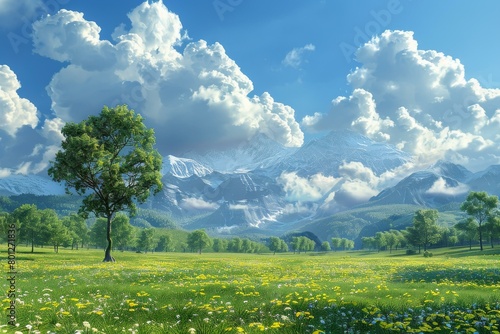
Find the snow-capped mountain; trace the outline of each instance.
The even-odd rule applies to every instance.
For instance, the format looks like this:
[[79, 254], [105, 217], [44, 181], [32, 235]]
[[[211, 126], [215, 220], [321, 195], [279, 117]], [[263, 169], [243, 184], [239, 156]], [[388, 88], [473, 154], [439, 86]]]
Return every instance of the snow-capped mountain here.
[[393, 187], [384, 190], [370, 200], [371, 203], [379, 205], [394, 204], [412, 204], [431, 207], [434, 207], [454, 201], [461, 201], [466, 195], [470, 188], [466, 185], [452, 178], [435, 173], [431, 171], [419, 171], [412, 174], [402, 180]]
[[168, 173], [176, 177], [181, 178], [187, 178], [193, 175], [201, 177], [212, 173], [214, 170], [194, 160], [185, 158], [181, 158], [169, 155], [163, 158], [163, 167], [162, 174], [164, 175]]
[[263, 134], [258, 134], [251, 139], [234, 148], [216, 151], [214, 150], [202, 153], [192, 152], [187, 153], [185, 157], [195, 160], [202, 164], [222, 173], [240, 173], [260, 169], [267, 168], [275, 165], [297, 150], [296, 148], [289, 148], [282, 145]]
[[[332, 214], [325, 204], [333, 195], [338, 206], [335, 210], [347, 210], [357, 205], [367, 200], [362, 196], [349, 197], [352, 193], [343, 193], [346, 180], [339, 173], [339, 167], [350, 162], [358, 162], [378, 175], [412, 161], [412, 157], [390, 145], [376, 142], [362, 135], [349, 131], [337, 131], [311, 141], [299, 148], [287, 148], [260, 134], [237, 148], [201, 153], [190, 153], [183, 157], [169, 156], [164, 157], [162, 172], [163, 191], [148, 200], [147, 206], [164, 212], [188, 229], [197, 228], [226, 229], [251, 227], [263, 230], [285, 232], [289, 229], [298, 227], [314, 219]], [[414, 204], [434, 207], [452, 202], [461, 202], [470, 190], [485, 191], [500, 196], [500, 165], [490, 167], [481, 172], [473, 173], [462, 166], [444, 161], [440, 161], [426, 169], [409, 175], [393, 186], [382, 191], [362, 206], [393, 204]], [[11, 175], [0, 180], [0, 195], [8, 196], [29, 193], [37, 195], [64, 195], [63, 185], [55, 183], [47, 177], [32, 175]], [[319, 175], [329, 189], [323, 189], [324, 185], [313, 184]], [[314, 196], [301, 196], [310, 191]], [[331, 184], [324, 180], [335, 180]], [[294, 176], [287, 180], [284, 176]], [[321, 193], [313, 193], [321, 188]]]
[[15, 174], [4, 178], [0, 178], [0, 195], [7, 196], [23, 194], [27, 193], [37, 195], [63, 195], [65, 192], [64, 186], [53, 181], [47, 177], [36, 175], [25, 175]]
[[386, 189], [370, 200], [371, 204], [414, 204], [432, 207], [452, 202], [462, 202], [466, 197], [469, 191], [485, 191], [490, 194], [500, 196], [500, 165], [494, 165], [489, 167], [483, 171], [473, 173], [462, 166], [448, 162], [440, 161], [426, 170], [417, 172], [410, 175], [402, 180], [394, 186]]
[[468, 178], [467, 183], [473, 190], [478, 191], [485, 191], [489, 193], [495, 195], [500, 196], [500, 165], [492, 165], [487, 168], [483, 171], [475, 173]]
[[[218, 224], [226, 227], [244, 224], [263, 227], [269, 222], [280, 223], [288, 222], [313, 215], [320, 205], [311, 203], [292, 203], [287, 199], [280, 175], [284, 172], [293, 172], [305, 179], [319, 173], [327, 177], [338, 176], [338, 169], [342, 164], [355, 161], [373, 169], [375, 173], [379, 174], [409, 161], [411, 157], [389, 145], [375, 142], [366, 137], [350, 131], [338, 131], [314, 140], [299, 149], [290, 149], [282, 146], [263, 135], [256, 136], [253, 141], [244, 144], [235, 149], [201, 154], [189, 153], [189, 159], [169, 158], [168, 165], [177, 165], [180, 160], [183, 173], [176, 172], [178, 169], [170, 168], [172, 172], [165, 174], [164, 180], [165, 188], [160, 196], [155, 199], [155, 205], [183, 218], [190, 216], [197, 217], [188, 226], [195, 227], [206, 226], [214, 227]], [[184, 173], [186, 160], [192, 165], [194, 161], [203, 166], [210, 166], [201, 173]], [[206, 214], [202, 217], [198, 217], [201, 211]], [[214, 171], [208, 174], [208, 168]]]
[[378, 175], [384, 172], [395, 168], [411, 160], [411, 156], [404, 152], [398, 150], [394, 147], [387, 144], [376, 142], [360, 134], [346, 130], [344, 131], [332, 131], [327, 136], [315, 139], [304, 145], [294, 153], [286, 157], [274, 169], [279, 173], [282, 171], [293, 171], [302, 176], [320, 173], [324, 175], [338, 176], [338, 172], [339, 166], [345, 162], [361, 162], [365, 167], [369, 167], [374, 173]]
[[451, 178], [456, 180], [460, 182], [465, 182], [474, 174], [464, 167], [450, 162], [443, 161], [439, 161], [428, 169], [434, 172], [437, 174]]

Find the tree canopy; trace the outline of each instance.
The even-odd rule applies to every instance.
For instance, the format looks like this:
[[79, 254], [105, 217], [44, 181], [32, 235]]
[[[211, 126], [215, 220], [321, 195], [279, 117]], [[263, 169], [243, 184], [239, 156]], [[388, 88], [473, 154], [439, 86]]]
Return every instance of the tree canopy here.
[[78, 123], [67, 123], [62, 130], [64, 138], [61, 147], [48, 171], [49, 175], [56, 181], [65, 183], [67, 192], [74, 190], [79, 196], [84, 196], [80, 210], [80, 214], [87, 215], [92, 212], [98, 217], [107, 218], [106, 236], [108, 245], [105, 251], [104, 262], [115, 261], [111, 254], [112, 245], [111, 234], [111, 223], [114, 215], [121, 211], [128, 211], [133, 215], [136, 210], [136, 202], [141, 203], [145, 202], [152, 192], [157, 193], [162, 187], [160, 170], [162, 165], [162, 159], [160, 155], [154, 148], [155, 140], [154, 131], [144, 125], [142, 117], [124, 105], [113, 108], [104, 107], [98, 116], [92, 116]]
[[416, 211], [413, 220], [413, 226], [407, 228], [408, 234], [408, 239], [410, 243], [420, 248], [422, 246], [424, 247], [424, 251], [426, 251], [428, 246], [434, 244], [440, 240], [439, 228], [437, 224], [438, 215], [438, 211], [433, 209], [421, 209]]
[[208, 235], [204, 230], [196, 230], [188, 234], [187, 242], [188, 246], [190, 249], [198, 251], [199, 254], [201, 254], [202, 250], [212, 245], [212, 241]]
[[499, 201], [498, 197], [493, 195], [489, 195], [485, 192], [477, 192], [471, 191], [468, 195], [466, 199], [461, 206], [461, 210], [467, 213], [478, 225], [480, 248], [481, 252], [483, 249], [483, 230], [484, 224], [488, 222], [488, 220], [492, 221], [492, 217], [495, 209], [498, 207]]

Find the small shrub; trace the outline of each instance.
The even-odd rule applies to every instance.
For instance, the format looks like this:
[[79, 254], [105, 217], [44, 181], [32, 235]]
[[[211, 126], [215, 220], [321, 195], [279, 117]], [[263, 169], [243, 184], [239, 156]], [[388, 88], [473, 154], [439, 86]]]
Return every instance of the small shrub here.
[[406, 251], [406, 255], [415, 255], [416, 253], [416, 251], [412, 249], [407, 249]]
[[423, 255], [427, 258], [428, 257], [432, 257], [433, 255], [433, 253], [426, 251], [425, 251]]

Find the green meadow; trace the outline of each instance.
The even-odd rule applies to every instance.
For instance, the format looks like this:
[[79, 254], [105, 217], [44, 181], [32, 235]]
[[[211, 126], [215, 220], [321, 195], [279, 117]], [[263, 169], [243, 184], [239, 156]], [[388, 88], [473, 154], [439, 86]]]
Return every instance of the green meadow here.
[[[116, 263], [102, 263], [103, 252], [95, 250], [62, 250], [57, 255], [47, 248], [33, 254], [21, 246], [16, 253], [15, 306], [15, 326], [7, 324], [11, 298], [2, 299], [3, 313], [0, 323], [0, 333], [287, 333], [500, 333], [500, 254], [494, 249], [477, 252], [462, 248], [436, 249], [432, 258], [419, 255], [406, 256], [403, 252], [343, 252], [284, 254], [147, 253], [115, 252]], [[2, 287], [4, 291], [9, 291], [7, 253], [2, 250], [4, 277]]]

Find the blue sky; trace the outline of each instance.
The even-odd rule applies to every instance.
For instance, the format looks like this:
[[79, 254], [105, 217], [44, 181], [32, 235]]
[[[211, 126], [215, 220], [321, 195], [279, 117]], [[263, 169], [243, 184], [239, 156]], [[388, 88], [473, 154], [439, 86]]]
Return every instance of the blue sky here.
[[[499, 162], [498, 138], [500, 95], [494, 88], [500, 88], [500, 40], [497, 36], [500, 26], [497, 16], [500, 6], [497, 1], [482, 1], [481, 6], [469, 1], [438, 1], [385, 0], [381, 1], [221, 0], [190, 2], [178, 0], [144, 1], [0, 0], [0, 65], [5, 76], [0, 76], [0, 149], [0, 175], [43, 172], [60, 143], [60, 128], [66, 121], [78, 121], [99, 111], [103, 104], [126, 103], [145, 116], [149, 125], [155, 127], [161, 154], [181, 154], [187, 151], [231, 147], [261, 132], [287, 146], [299, 146], [310, 137], [331, 130], [350, 128], [378, 141], [386, 141], [418, 157], [424, 163], [446, 158], [473, 168]], [[361, 61], [354, 53], [366, 44]], [[127, 16], [134, 12], [135, 20]]]

